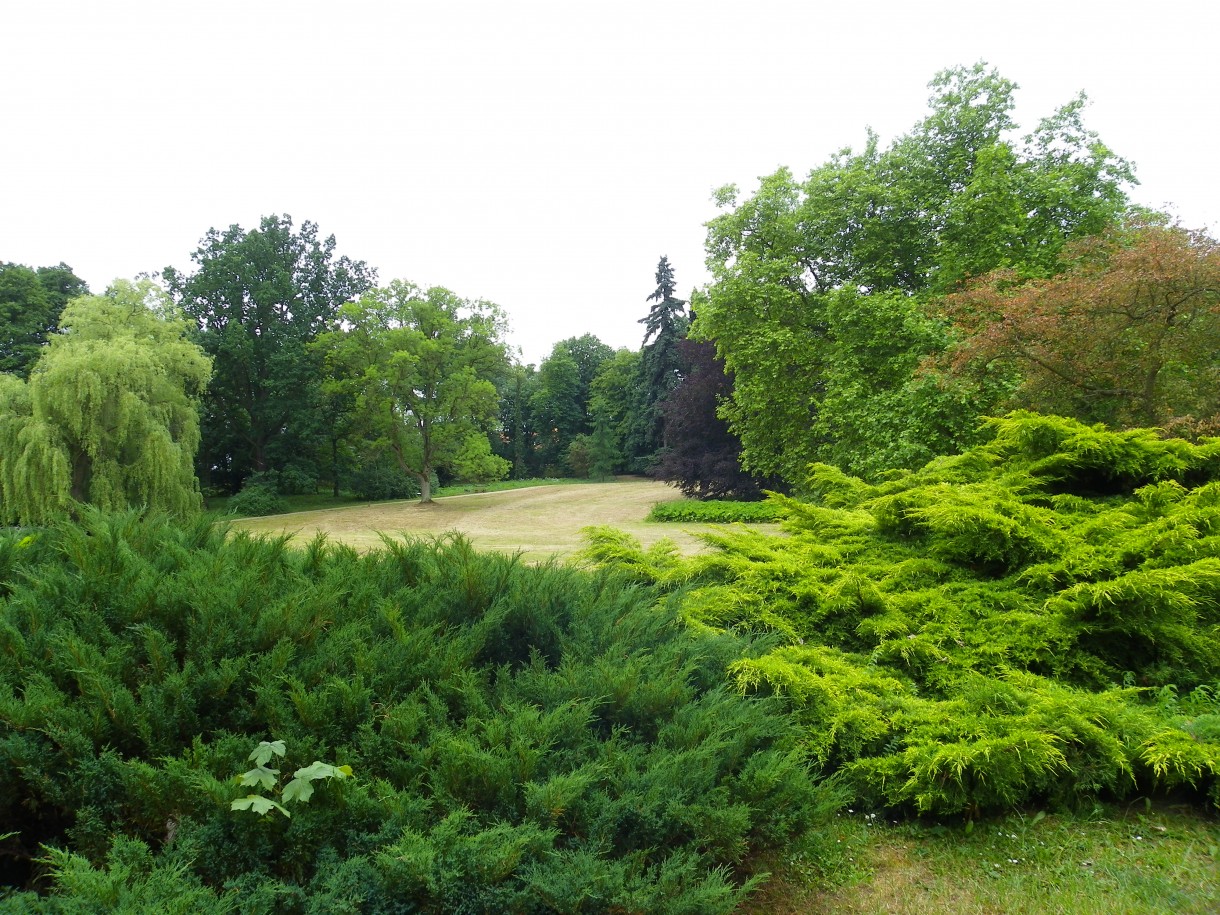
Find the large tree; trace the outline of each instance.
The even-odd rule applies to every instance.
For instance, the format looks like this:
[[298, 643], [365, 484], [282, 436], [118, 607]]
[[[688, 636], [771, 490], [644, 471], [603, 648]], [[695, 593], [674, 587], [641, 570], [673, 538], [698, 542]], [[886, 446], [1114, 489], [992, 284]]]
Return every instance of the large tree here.
[[1063, 253], [1063, 271], [1049, 278], [1024, 281], [1011, 269], [991, 272], [944, 302], [959, 337], [945, 360], [952, 375], [975, 383], [1006, 374], [1011, 380], [1011, 394], [1000, 406], [1031, 408], [1118, 427], [1159, 426], [1178, 434], [1220, 434], [1220, 244], [1203, 233], [1166, 225], [1144, 224], [1119, 229], [1073, 244]]
[[320, 336], [317, 347], [336, 383], [354, 394], [356, 418], [372, 447], [392, 455], [399, 468], [419, 482], [420, 502], [430, 503], [432, 474], [442, 469], [459, 478], [477, 480], [497, 479], [507, 474], [510, 463], [492, 453], [489, 437], [498, 419], [497, 383], [508, 371], [507, 351], [503, 342], [504, 322], [500, 309], [489, 302], [464, 300], [442, 287], [423, 289], [398, 279], [385, 288], [373, 290], [339, 309], [333, 329]]
[[593, 383], [615, 352], [594, 335], [586, 334], [580, 337], [567, 338], [555, 344], [551, 353], [540, 365], [530, 402], [530, 408], [537, 434], [536, 443], [542, 468], [546, 472], [563, 472], [567, 453], [574, 440], [593, 431], [595, 420], [592, 413], [592, 397]]
[[686, 301], [675, 297], [676, 283], [673, 268], [666, 256], [661, 256], [655, 274], [656, 288], [646, 299], [652, 303], [648, 314], [638, 322], [646, 326], [641, 351], [641, 380], [637, 390], [636, 421], [639, 425], [640, 450], [634, 457], [636, 471], [645, 471], [654, 463], [663, 444], [663, 419], [660, 405], [679, 383], [681, 376], [680, 340], [685, 339], [689, 324], [685, 309]]
[[13, 376], [0, 376], [0, 523], [40, 523], [90, 504], [109, 510], [133, 507], [183, 514], [199, 509], [200, 494], [192, 463], [199, 440], [197, 401], [209, 378], [210, 360], [188, 337], [189, 325], [152, 282], [116, 282], [104, 296], [84, 296], [71, 301], [59, 318], [64, 332], [55, 335], [26, 383]]
[[613, 448], [609, 449], [614, 455], [613, 471], [636, 471], [639, 457], [645, 453], [643, 438], [643, 425], [638, 415], [640, 382], [642, 372], [640, 351], [620, 348], [601, 367], [591, 386], [590, 412], [593, 417], [595, 430], [598, 425], [604, 425], [610, 434]]
[[915, 373], [922, 357], [938, 352], [949, 342], [944, 321], [924, 308], [926, 301], [954, 290], [969, 276], [1004, 266], [1027, 276], [1044, 276], [1056, 269], [1059, 253], [1069, 241], [1094, 234], [1121, 218], [1127, 205], [1124, 187], [1132, 178], [1129, 166], [1082, 125], [1083, 96], [1062, 107], [1022, 140], [1013, 137], [1013, 84], [982, 64], [942, 72], [931, 82], [930, 114], [884, 150], [872, 133], [860, 153], [844, 149], [800, 182], [785, 168], [763, 179], [756, 194], [740, 202], [735, 187], [722, 188], [717, 200], [726, 211], [709, 223], [707, 246], [713, 281], [693, 332], [714, 344], [735, 379], [734, 394], [722, 411], [743, 443], [743, 460], [750, 469], [801, 484], [811, 461], [832, 460], [858, 473], [872, 474], [894, 466], [911, 466], [968, 442], [986, 398], [967, 398], [922, 382]]
[[732, 395], [732, 381], [710, 343], [686, 339], [679, 342], [682, 381], [660, 405], [664, 426], [664, 449], [649, 475], [675, 485], [687, 496], [702, 499], [732, 499], [749, 500], [762, 498], [764, 484], [776, 489], [777, 481], [761, 481], [741, 467], [741, 443], [718, 414], [719, 405]]
[[61, 312], [70, 299], [89, 294], [88, 286], [65, 264], [34, 269], [13, 263], [2, 263], [0, 267], [0, 372], [12, 373], [25, 378], [57, 329]]
[[235, 491], [250, 474], [301, 463], [314, 464], [317, 453], [326, 451], [323, 404], [320, 395], [321, 367], [308, 345], [331, 323], [339, 306], [373, 286], [376, 273], [363, 262], [336, 255], [335, 236], [320, 238], [317, 225], [307, 220], [297, 229], [289, 215], [263, 217], [258, 228], [247, 231], [235, 224], [223, 232], [210, 228], [192, 257], [197, 267], [188, 275], [169, 267], [163, 272], [172, 295], [197, 326], [200, 344], [214, 360], [215, 372], [204, 403], [200, 470], [206, 481]]

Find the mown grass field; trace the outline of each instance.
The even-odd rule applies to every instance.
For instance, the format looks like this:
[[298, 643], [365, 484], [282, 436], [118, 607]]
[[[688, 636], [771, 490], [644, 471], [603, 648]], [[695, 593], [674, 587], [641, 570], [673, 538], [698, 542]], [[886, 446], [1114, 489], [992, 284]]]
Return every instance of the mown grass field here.
[[542, 486], [515, 490], [442, 497], [425, 506], [415, 500], [355, 505], [233, 521], [235, 527], [259, 533], [287, 533], [304, 542], [320, 534], [363, 550], [381, 545], [381, 534], [433, 536], [456, 530], [468, 538], [478, 550], [521, 554], [527, 562], [570, 556], [583, 546], [582, 529], [591, 525], [608, 525], [632, 534], [647, 547], [667, 538], [683, 553], [694, 553], [704, 548], [697, 534], [712, 529], [711, 525], [645, 523], [645, 518], [655, 503], [683, 498], [674, 488], [654, 481], [624, 480], [616, 482]]

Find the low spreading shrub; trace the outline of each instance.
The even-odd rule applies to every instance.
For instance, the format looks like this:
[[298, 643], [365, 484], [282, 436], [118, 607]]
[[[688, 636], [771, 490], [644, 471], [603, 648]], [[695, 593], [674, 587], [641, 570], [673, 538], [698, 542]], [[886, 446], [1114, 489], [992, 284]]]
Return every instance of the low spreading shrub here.
[[318, 540], [301, 549], [200, 523], [190, 526], [91, 514], [80, 525], [0, 536], [0, 873], [14, 911], [149, 911], [273, 913], [408, 912], [731, 911], [755, 883], [750, 866], [760, 851], [797, 841], [830, 795], [811, 781], [782, 699], [742, 695], [728, 681], [729, 666], [762, 650], [739, 635], [691, 632], [655, 590], [615, 576], [475, 554], [462, 539], [390, 543], [368, 555]]
[[401, 470], [394, 461], [384, 456], [379, 456], [367, 460], [355, 469], [346, 482], [347, 486], [356, 497], [365, 501], [379, 501], [414, 498], [419, 496], [419, 486], [416, 480]]
[[973, 450], [870, 485], [825, 465], [812, 468], [813, 503], [773, 496], [786, 515], [783, 537], [748, 530], [710, 535], [715, 552], [685, 560], [672, 551], [644, 550], [618, 532], [592, 531], [586, 560], [672, 591], [688, 624], [699, 631], [767, 632], [783, 645], [732, 664], [733, 681], [752, 695], [783, 695], [795, 703], [804, 722], [806, 748], [825, 773], [840, 773], [863, 805], [967, 816], [1047, 799], [1072, 806], [1096, 798], [1174, 790], [1220, 799], [1220, 612], [1220, 439], [1193, 445], [1144, 430], [1112, 432], [1056, 417], [1017, 414], [990, 422], [991, 440]]
[[755, 502], [676, 500], [654, 504], [646, 520], [652, 522], [704, 523], [773, 523], [781, 520], [784, 513], [779, 503], [773, 501]]
[[228, 500], [227, 509], [229, 513], [247, 517], [257, 517], [282, 513], [288, 510], [287, 503], [272, 486], [257, 482], [246, 484], [241, 491]]

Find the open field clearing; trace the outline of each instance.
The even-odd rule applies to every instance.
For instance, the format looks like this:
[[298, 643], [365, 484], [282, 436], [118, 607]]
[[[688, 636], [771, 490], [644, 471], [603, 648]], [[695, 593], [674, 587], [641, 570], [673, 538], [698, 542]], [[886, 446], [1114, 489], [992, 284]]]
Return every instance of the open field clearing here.
[[[709, 525], [644, 523], [644, 519], [654, 503], [682, 498], [674, 488], [654, 481], [625, 480], [599, 484], [558, 485], [500, 492], [443, 497], [426, 506], [412, 500], [235, 520], [234, 527], [260, 533], [289, 533], [299, 540], [308, 540], [321, 532], [331, 539], [364, 549], [380, 545], [380, 533], [432, 536], [454, 531], [464, 534], [478, 550], [521, 554], [528, 561], [569, 556], [584, 545], [580, 530], [590, 525], [608, 525], [630, 533], [646, 547], [668, 537], [684, 553], [695, 553], [704, 547], [697, 534], [712, 529]], [[777, 529], [773, 524], [752, 527]]]

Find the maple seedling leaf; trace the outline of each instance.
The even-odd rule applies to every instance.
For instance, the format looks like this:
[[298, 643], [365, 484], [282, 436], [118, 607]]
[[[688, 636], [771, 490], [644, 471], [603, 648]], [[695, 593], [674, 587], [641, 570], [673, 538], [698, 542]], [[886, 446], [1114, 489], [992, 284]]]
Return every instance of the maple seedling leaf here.
[[293, 778], [284, 788], [281, 795], [285, 803], [296, 801], [303, 803], [308, 802], [314, 792], [314, 788], [311, 780], [298, 778]]
[[274, 809], [279, 811], [286, 817], [291, 817], [290, 812], [274, 800], [258, 795], [251, 794], [246, 797], [235, 800], [231, 803], [231, 810], [250, 810], [260, 815], [265, 815]]
[[310, 766], [301, 768], [294, 772], [294, 779], [305, 779], [311, 781], [324, 778], [336, 778], [343, 779], [352, 776], [352, 770], [350, 766], [335, 766], [316, 760]]
[[283, 758], [286, 753], [286, 746], [284, 741], [279, 740], [271, 742], [265, 741], [260, 742], [247, 758], [252, 761], [258, 766], [263, 768], [273, 755]]
[[237, 777], [240, 784], [249, 787], [261, 786], [265, 790], [271, 790], [275, 787], [276, 777], [280, 771], [276, 769], [270, 769], [259, 763], [258, 766]]

